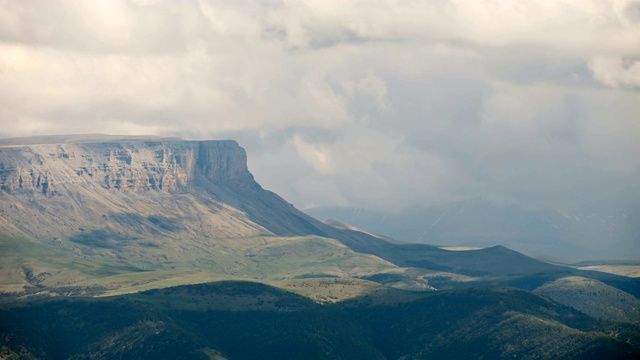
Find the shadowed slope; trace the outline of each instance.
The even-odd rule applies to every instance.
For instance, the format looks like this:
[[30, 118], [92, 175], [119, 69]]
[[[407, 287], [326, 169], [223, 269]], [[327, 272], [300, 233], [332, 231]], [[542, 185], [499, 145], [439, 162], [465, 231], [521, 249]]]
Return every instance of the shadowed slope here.
[[[566, 307], [524, 291], [492, 287], [422, 294], [410, 300], [401, 295], [395, 303], [391, 293], [365, 295], [346, 302], [332, 305], [319, 305], [301, 296], [261, 284], [244, 282], [220, 282], [163, 289], [110, 299], [94, 300], [79, 299], [47, 301], [0, 310], [0, 343], [5, 354], [21, 354], [22, 358], [63, 359], [152, 359], [160, 358], [203, 359], [213, 355], [234, 359], [280, 358], [285, 359], [416, 359], [436, 357], [441, 359], [486, 358], [560, 359], [637, 358], [640, 348], [638, 328], [619, 324], [601, 323]], [[382, 295], [386, 301], [377, 301]]]

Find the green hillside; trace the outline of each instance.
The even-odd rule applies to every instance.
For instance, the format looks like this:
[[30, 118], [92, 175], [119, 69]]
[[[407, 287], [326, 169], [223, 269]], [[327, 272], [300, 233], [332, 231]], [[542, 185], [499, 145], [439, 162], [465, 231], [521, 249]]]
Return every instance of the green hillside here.
[[[249, 282], [219, 282], [148, 291], [139, 294], [99, 299], [69, 299], [41, 301], [0, 309], [0, 335], [3, 358], [74, 359], [209, 359], [213, 358], [244, 359], [280, 358], [285, 359], [414, 359], [435, 357], [443, 359], [486, 358], [554, 358], [558, 359], [635, 358], [640, 354], [639, 328], [628, 325], [598, 322], [571, 309], [521, 290], [492, 287], [425, 293], [411, 300], [399, 295], [396, 302], [391, 294], [378, 295], [371, 293], [341, 303], [320, 305], [305, 297], [262, 284]], [[377, 300], [379, 296], [385, 297], [385, 304]]]
[[559, 279], [548, 283], [534, 290], [535, 293], [549, 297], [559, 302], [583, 312], [593, 317], [619, 321], [625, 321], [640, 325], [640, 300], [630, 294], [608, 285], [600, 281], [576, 276], [572, 276]]

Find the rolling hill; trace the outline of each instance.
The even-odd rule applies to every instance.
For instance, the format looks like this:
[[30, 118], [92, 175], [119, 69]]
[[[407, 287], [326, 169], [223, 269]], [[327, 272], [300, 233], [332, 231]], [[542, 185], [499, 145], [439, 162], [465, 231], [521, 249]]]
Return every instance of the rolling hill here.
[[436, 292], [404, 294], [366, 294], [341, 303], [320, 305], [302, 296], [258, 283], [232, 281], [169, 288], [110, 298], [48, 300], [0, 310], [0, 337], [5, 339], [1, 351], [5, 359], [150, 359], [161, 358], [184, 359], [254, 359], [275, 358], [350, 359], [416, 359], [434, 357], [445, 359], [478, 358], [520, 358], [593, 359], [602, 358], [633, 359], [640, 353], [638, 328], [623, 324], [598, 322], [574, 310], [525, 291], [499, 287], [488, 287]]

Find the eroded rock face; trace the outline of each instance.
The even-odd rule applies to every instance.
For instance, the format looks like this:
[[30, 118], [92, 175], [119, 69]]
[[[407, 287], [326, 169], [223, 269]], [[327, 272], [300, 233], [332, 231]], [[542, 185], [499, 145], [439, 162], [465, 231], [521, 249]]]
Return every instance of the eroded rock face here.
[[269, 235], [309, 234], [322, 235], [325, 225], [305, 215], [275, 194], [260, 187], [247, 168], [247, 153], [234, 141], [187, 141], [173, 138], [127, 137], [96, 135], [67, 135], [60, 137], [0, 139], [0, 237], [6, 235], [46, 242], [48, 246], [67, 247], [73, 252], [95, 249], [119, 249], [131, 242], [164, 239], [166, 247], [185, 246], [181, 239], [196, 239], [212, 246], [214, 239], [238, 239]]
[[0, 191], [11, 193], [25, 193], [52, 196], [60, 195], [64, 184], [93, 183], [107, 189], [128, 190], [136, 192], [145, 191], [174, 192], [201, 177], [221, 186], [257, 186], [247, 167], [246, 152], [234, 141], [122, 141], [108, 142], [22, 145], [0, 147]]
[[[43, 138], [36, 144], [21, 139], [21, 144], [0, 140], [0, 236], [8, 234], [36, 239], [91, 239], [107, 245], [123, 239], [157, 237], [236, 238], [270, 233], [247, 214], [244, 206], [259, 213], [269, 212], [271, 207], [280, 205], [280, 201], [257, 184], [247, 168], [247, 153], [234, 141], [187, 141], [176, 139], [128, 138], [124, 139], [103, 138], [59, 143], [46, 143], [60, 140]], [[265, 196], [267, 200], [258, 200]]]

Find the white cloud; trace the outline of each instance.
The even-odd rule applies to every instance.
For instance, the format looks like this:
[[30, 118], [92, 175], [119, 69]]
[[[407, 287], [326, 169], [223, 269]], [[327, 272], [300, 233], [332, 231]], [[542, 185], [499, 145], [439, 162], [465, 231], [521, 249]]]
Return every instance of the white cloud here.
[[607, 85], [614, 87], [640, 87], [640, 60], [626, 60], [620, 57], [614, 57], [596, 56], [589, 62], [589, 66], [595, 78]]
[[[483, 196], [521, 203], [572, 203], [571, 198], [605, 197], [606, 190], [570, 185], [589, 176], [635, 190], [640, 167], [635, 153], [640, 153], [640, 132], [636, 114], [640, 113], [640, 0], [483, 1], [243, 1], [120, 1], [108, 2], [70, 1], [63, 4], [43, 1], [0, 2], [0, 136], [79, 132], [144, 133], [202, 138], [243, 137], [250, 156], [269, 165], [253, 165], [258, 180], [296, 204], [348, 204], [387, 208], [467, 196]], [[278, 158], [289, 166], [285, 173], [278, 166]], [[317, 192], [305, 193], [306, 187], [316, 188]], [[560, 192], [572, 188], [570, 196]]]
[[374, 100], [378, 110], [389, 110], [390, 106], [387, 97], [388, 90], [383, 80], [374, 74], [368, 74], [368, 75], [357, 80], [349, 79], [342, 84], [348, 96], [352, 98], [359, 94], [369, 96]]
[[313, 144], [305, 141], [298, 136], [294, 137], [294, 144], [298, 154], [309, 164], [314, 167], [317, 172], [324, 174], [331, 174], [335, 172], [335, 167], [334, 162], [328, 150], [317, 144]]

